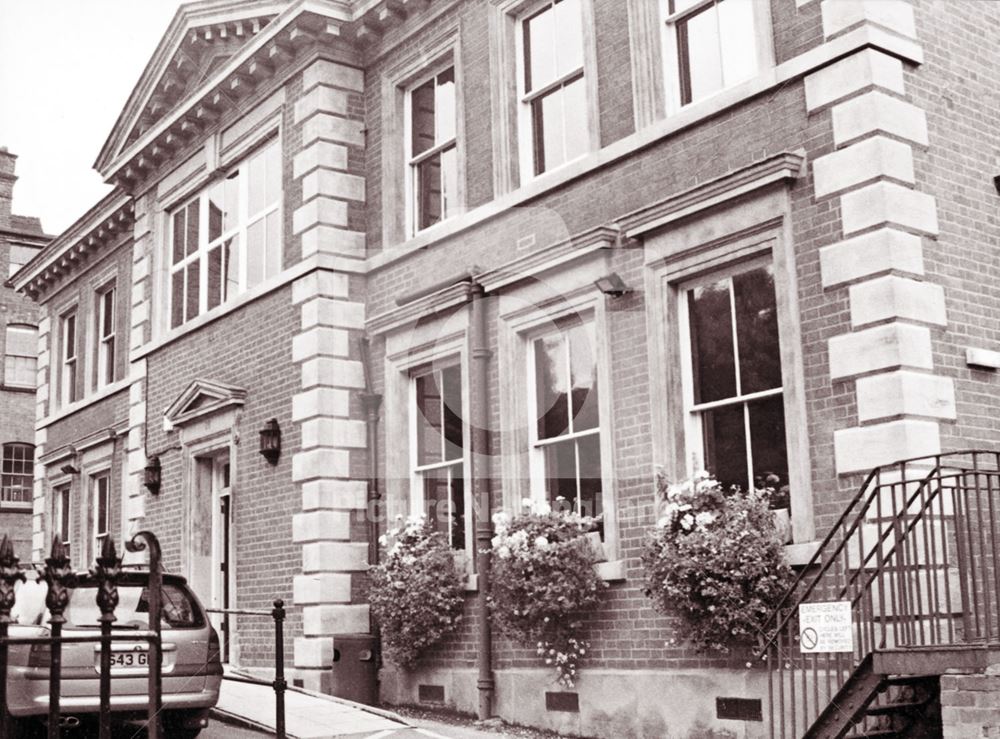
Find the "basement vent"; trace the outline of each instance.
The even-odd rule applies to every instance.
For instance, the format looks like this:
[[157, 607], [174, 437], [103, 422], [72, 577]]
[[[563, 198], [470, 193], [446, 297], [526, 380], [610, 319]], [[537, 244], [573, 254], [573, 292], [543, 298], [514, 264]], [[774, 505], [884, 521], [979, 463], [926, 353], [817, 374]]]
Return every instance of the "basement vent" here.
[[420, 684], [418, 687], [418, 700], [423, 703], [444, 703], [445, 699], [445, 691], [443, 685], [434, 685]]
[[579, 713], [579, 697], [577, 693], [567, 692], [545, 692], [546, 709], [550, 711], [574, 712]]
[[300, 688], [304, 688], [304, 679], [300, 678], [293, 678], [292, 683], [293, 687]]
[[762, 703], [760, 699], [750, 699], [730, 697], [716, 697], [717, 718], [748, 721], [762, 721]]

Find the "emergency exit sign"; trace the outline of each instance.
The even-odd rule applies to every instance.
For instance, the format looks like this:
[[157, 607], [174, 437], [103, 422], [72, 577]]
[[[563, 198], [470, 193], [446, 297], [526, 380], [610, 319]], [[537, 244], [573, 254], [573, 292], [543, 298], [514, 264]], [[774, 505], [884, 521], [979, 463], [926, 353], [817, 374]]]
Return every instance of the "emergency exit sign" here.
[[852, 613], [850, 601], [832, 601], [830, 602], [805, 603], [799, 604], [799, 645], [802, 653], [833, 653], [854, 652], [853, 638], [854, 634]]

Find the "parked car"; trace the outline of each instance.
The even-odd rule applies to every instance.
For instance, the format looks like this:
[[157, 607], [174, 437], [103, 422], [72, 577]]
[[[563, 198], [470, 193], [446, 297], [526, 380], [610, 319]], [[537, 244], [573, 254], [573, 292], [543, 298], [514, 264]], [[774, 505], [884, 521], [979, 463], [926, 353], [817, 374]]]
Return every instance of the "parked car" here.
[[[161, 627], [163, 655], [162, 684], [163, 724], [166, 736], [181, 739], [196, 736], [207, 723], [208, 713], [218, 700], [222, 674], [219, 637], [211, 625], [202, 606], [181, 576], [163, 574]], [[15, 725], [14, 736], [32, 736], [48, 713], [49, 677], [51, 650], [48, 645], [13, 645], [10, 649], [6, 705]], [[97, 721], [99, 709], [100, 645], [95, 643], [63, 644], [60, 709], [63, 725], [71, 726]], [[149, 701], [148, 686], [149, 652], [148, 641], [115, 640], [112, 644], [112, 671], [111, 704], [114, 720], [141, 721], [145, 719]], [[149, 628], [148, 571], [124, 570], [118, 582], [119, 603], [112, 632], [118, 635]], [[11, 636], [47, 636], [51, 632], [44, 603], [47, 585], [28, 582], [19, 588], [14, 615], [18, 622], [10, 628]], [[83, 574], [71, 591], [62, 635], [91, 634], [99, 630], [96, 580]]]

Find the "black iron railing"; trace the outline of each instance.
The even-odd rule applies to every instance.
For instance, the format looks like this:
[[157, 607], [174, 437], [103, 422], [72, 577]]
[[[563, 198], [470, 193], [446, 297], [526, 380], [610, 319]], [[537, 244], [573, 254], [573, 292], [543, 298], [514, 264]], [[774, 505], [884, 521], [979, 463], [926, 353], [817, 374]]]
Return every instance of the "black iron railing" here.
[[[966, 451], [903, 461], [872, 471], [766, 624], [760, 655], [768, 661], [770, 730], [772, 737], [801, 737], [863, 661], [873, 651], [976, 644], [1000, 645], [1000, 520], [1000, 452]], [[799, 643], [798, 607], [803, 603], [849, 601], [852, 614], [853, 652], [813, 654]]]
[[272, 687], [275, 695], [276, 724], [275, 731], [276, 739], [285, 739], [286, 735], [285, 723], [285, 693], [287, 689], [287, 683], [284, 676], [284, 641], [283, 626], [286, 615], [284, 600], [278, 599], [273, 602], [273, 610], [219, 609], [205, 609], [210, 613], [220, 614], [224, 616], [237, 615], [256, 617], [268, 617], [273, 620], [275, 631], [275, 679], [270, 681], [240, 675], [226, 674], [225, 679], [248, 684]]

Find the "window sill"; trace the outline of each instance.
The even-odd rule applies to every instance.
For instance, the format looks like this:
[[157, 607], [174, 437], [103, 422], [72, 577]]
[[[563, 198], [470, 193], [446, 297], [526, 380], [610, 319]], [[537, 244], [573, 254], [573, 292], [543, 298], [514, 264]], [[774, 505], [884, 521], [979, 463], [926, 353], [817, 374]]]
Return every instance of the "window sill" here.
[[[594, 567], [601, 579], [607, 582], [618, 582], [626, 580], [626, 564], [625, 560], [615, 560], [595, 563]], [[478, 592], [479, 586], [478, 575], [472, 574], [467, 576], [464, 585], [464, 591], [467, 593]]]
[[807, 542], [787, 544], [784, 548], [785, 552], [785, 559], [788, 564], [792, 566], [803, 566], [807, 565], [818, 550], [821, 542], [817, 540]]
[[131, 383], [131, 378], [127, 377], [102, 388], [102, 389], [75, 402], [42, 419], [36, 423], [36, 429], [44, 428], [55, 422], [70, 416], [87, 407], [108, 397], [128, 388]]
[[0, 502], [0, 512], [5, 512], [9, 511], [16, 512], [26, 512], [30, 513], [33, 509], [33, 504], [30, 502]]
[[0, 390], [8, 392], [14, 392], [28, 394], [34, 394], [37, 390], [33, 387], [18, 385], [6, 385], [0, 384]]

